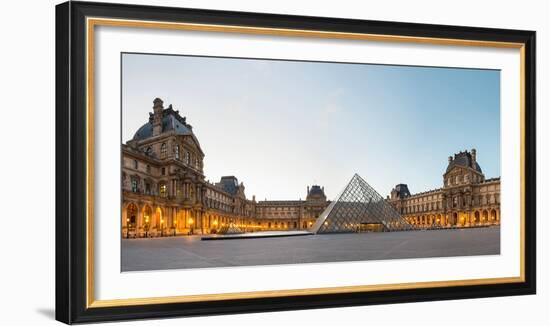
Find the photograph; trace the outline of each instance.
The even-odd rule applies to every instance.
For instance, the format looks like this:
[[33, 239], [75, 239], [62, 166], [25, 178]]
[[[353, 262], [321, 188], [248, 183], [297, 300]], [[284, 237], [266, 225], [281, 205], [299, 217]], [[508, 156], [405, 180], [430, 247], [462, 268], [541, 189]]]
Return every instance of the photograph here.
[[121, 56], [121, 103], [113, 105], [109, 115], [121, 114], [120, 200], [121, 272], [293, 264], [312, 264], [376, 260], [417, 259], [420, 265], [424, 259], [501, 254], [501, 218], [500, 207], [501, 161], [501, 70], [492, 69], [372, 64], [360, 62], [334, 62], [123, 52]]
[[[510, 16], [494, 15], [487, 9], [477, 20], [471, 12], [449, 21], [449, 10], [425, 17], [427, 11], [408, 7], [405, 15], [392, 17], [337, 4], [350, 15], [338, 15], [337, 11], [273, 12], [233, 8], [161, 6], [126, 3], [68, 2], [55, 6], [55, 319], [65, 324], [150, 319], [178, 322], [175, 317], [269, 313], [299, 309], [332, 315], [339, 308], [365, 306], [386, 321], [388, 314], [381, 311], [403, 306], [410, 311], [392, 314], [408, 322], [432, 317], [439, 322], [453, 312], [457, 317], [502, 315], [501, 297], [537, 294], [537, 145], [536, 79], [537, 31], [528, 24], [515, 26]], [[411, 309], [405, 307], [429, 303], [443, 308]], [[471, 306], [469, 299], [481, 300], [488, 304]], [[346, 313], [333, 320], [358, 319]], [[493, 26], [486, 17], [502, 22]]]

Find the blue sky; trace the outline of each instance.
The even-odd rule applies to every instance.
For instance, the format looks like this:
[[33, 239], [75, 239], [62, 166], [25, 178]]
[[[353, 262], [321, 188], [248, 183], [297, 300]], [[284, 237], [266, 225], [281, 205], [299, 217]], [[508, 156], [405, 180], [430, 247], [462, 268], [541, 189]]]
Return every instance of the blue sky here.
[[136, 54], [123, 54], [122, 99], [123, 142], [132, 138], [136, 130], [147, 121], [153, 99], [159, 97], [163, 99], [166, 107], [171, 103], [191, 124], [205, 154], [205, 176], [212, 181], [217, 181], [223, 175], [234, 175], [245, 184], [247, 197], [254, 195], [259, 199], [292, 199], [305, 198], [307, 185], [318, 184], [323, 185], [330, 200], [342, 189], [354, 173], [358, 173], [384, 197], [396, 183], [407, 183], [413, 193], [440, 187], [449, 156], [462, 150], [476, 148], [479, 162], [486, 178], [500, 176], [500, 72], [495, 70], [463, 69], [243, 59]]

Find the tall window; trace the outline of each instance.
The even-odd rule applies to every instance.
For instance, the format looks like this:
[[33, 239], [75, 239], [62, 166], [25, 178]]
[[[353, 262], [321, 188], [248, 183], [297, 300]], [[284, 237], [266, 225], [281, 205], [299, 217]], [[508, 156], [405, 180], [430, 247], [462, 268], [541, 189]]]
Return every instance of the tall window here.
[[138, 164], [137, 160], [134, 160], [134, 169], [138, 169]]
[[164, 175], [166, 174], [166, 170], [163, 166], [161, 169], [161, 174]]
[[167, 193], [167, 188], [166, 184], [162, 183], [164, 184], [160, 184], [159, 189], [159, 193], [161, 197], [166, 197]]
[[161, 148], [160, 155], [161, 159], [162, 159], [166, 158], [167, 152], [167, 148], [166, 143], [162, 143]]
[[184, 155], [184, 161], [188, 166], [190, 163], [190, 154], [187, 150]]
[[150, 165], [147, 165], [146, 168], [147, 173], [151, 173], [151, 169]]
[[180, 159], [180, 149], [178, 144], [176, 144], [175, 147], [175, 159], [178, 160]]
[[131, 186], [132, 192], [137, 193], [138, 191], [138, 183], [137, 179], [133, 178], [132, 178], [131, 182]]
[[151, 186], [150, 183], [146, 182], [145, 185], [145, 192], [146, 194], [150, 194], [151, 190]]

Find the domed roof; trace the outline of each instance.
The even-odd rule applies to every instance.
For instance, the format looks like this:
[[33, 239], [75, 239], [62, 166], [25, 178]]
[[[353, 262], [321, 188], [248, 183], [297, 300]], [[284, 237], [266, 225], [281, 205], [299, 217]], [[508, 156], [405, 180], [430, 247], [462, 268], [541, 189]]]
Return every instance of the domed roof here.
[[[174, 130], [176, 134], [181, 135], [192, 135], [192, 127], [185, 122], [185, 118], [180, 117], [178, 112], [169, 107], [163, 111], [162, 127], [162, 133]], [[143, 140], [152, 137], [153, 133], [153, 124], [152, 113], [149, 120], [149, 121], [139, 128], [138, 130], [134, 135], [133, 140]]]
[[446, 172], [452, 171], [451, 170], [455, 167], [459, 166], [460, 167], [465, 167], [474, 168], [477, 172], [482, 173], [482, 171], [480, 165], [476, 162], [472, 165], [473, 159], [471, 153], [467, 151], [464, 151], [454, 155], [454, 159], [450, 157], [450, 159]]
[[312, 185], [310, 189], [308, 186], [308, 192], [306, 198], [306, 200], [325, 200], [326, 198], [324, 191], [324, 187], [322, 187], [318, 185]]
[[323, 191], [319, 185], [313, 185], [310, 190], [309, 195], [319, 195], [324, 196], [324, 192]]

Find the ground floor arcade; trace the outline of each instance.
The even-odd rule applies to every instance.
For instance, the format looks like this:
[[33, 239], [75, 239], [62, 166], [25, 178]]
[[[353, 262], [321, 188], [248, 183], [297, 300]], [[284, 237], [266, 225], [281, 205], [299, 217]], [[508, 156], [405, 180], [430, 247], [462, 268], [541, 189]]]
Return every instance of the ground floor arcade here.
[[215, 233], [227, 225], [233, 225], [245, 232], [276, 230], [293, 230], [306, 229], [312, 225], [315, 220], [285, 219], [259, 219], [252, 217], [244, 217], [214, 209], [204, 208], [200, 205], [193, 206], [179, 205], [170, 205], [164, 202], [148, 201], [136, 201], [131, 200], [124, 202], [122, 208], [122, 237], [127, 238], [134, 238], [168, 236], [194, 234], [208, 234]]
[[446, 227], [456, 226], [461, 227], [471, 227], [491, 225], [500, 225], [500, 211], [498, 207], [487, 207], [489, 208], [478, 209], [467, 211], [453, 211], [445, 213], [434, 213], [412, 214], [405, 215], [404, 217], [410, 224], [423, 227], [437, 226]]

